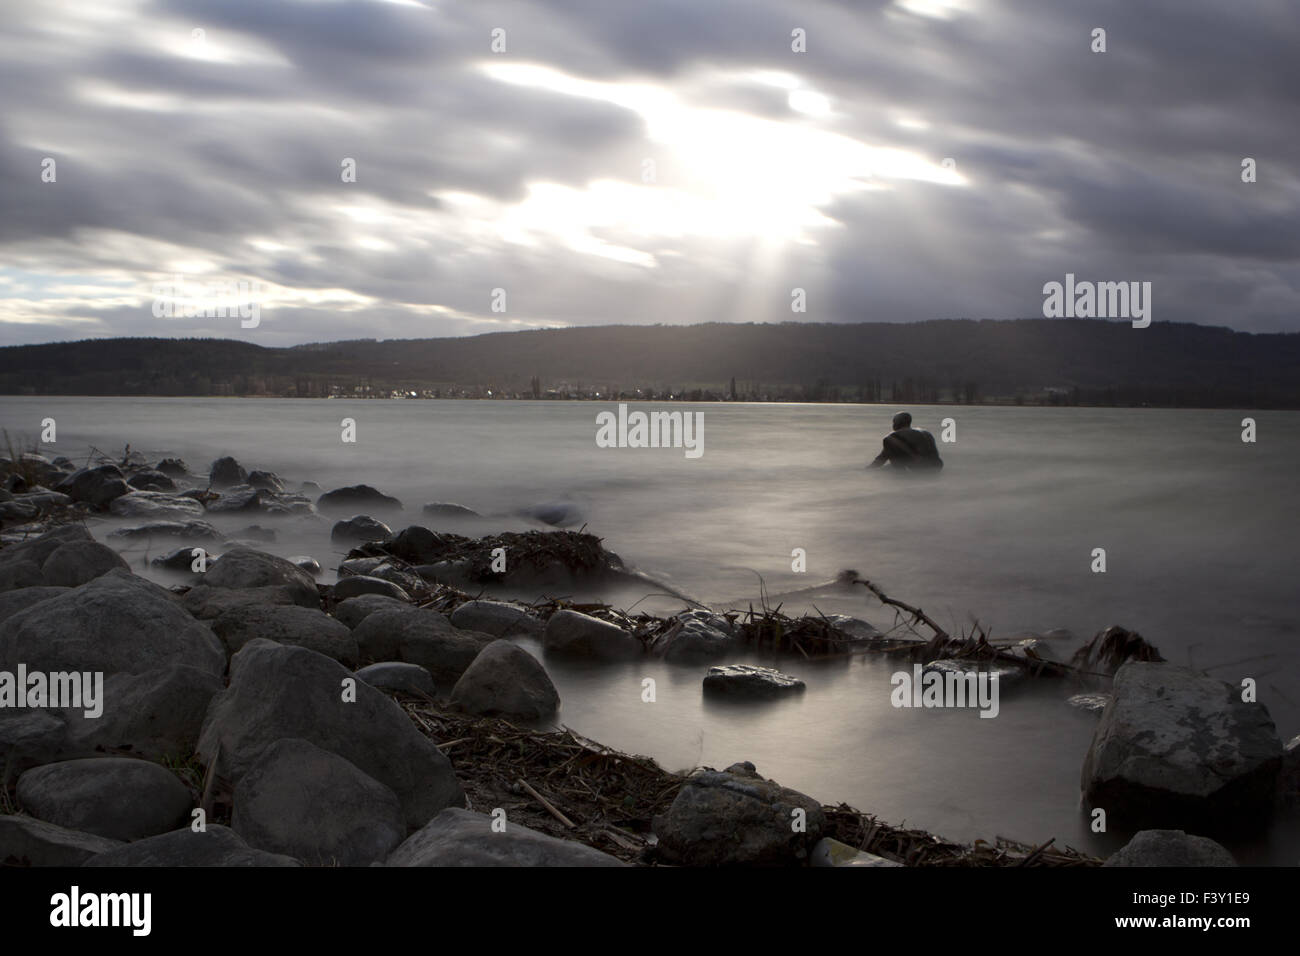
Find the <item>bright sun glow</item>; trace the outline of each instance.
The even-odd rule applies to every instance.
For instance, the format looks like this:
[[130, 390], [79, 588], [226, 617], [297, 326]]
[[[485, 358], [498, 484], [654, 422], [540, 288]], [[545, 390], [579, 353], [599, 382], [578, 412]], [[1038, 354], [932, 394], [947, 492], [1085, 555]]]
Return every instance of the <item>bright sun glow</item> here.
[[862, 190], [888, 188], [887, 180], [910, 179], [949, 184], [963, 182], [954, 172], [910, 151], [872, 146], [818, 126], [815, 121], [831, 114], [831, 100], [791, 74], [772, 72], [753, 77], [756, 82], [789, 90], [788, 104], [797, 115], [785, 122], [729, 110], [689, 105], [662, 88], [646, 84], [598, 82], [575, 77], [549, 67], [529, 64], [486, 62], [481, 69], [495, 80], [620, 105], [642, 118], [656, 171], [654, 183], [635, 182], [641, 169], [630, 170], [626, 181], [602, 180], [579, 188], [543, 183], [532, 183], [527, 198], [503, 216], [502, 232], [510, 241], [527, 242], [537, 233], [548, 233], [578, 250], [642, 266], [654, 266], [653, 255], [608, 242], [595, 234], [609, 229], [652, 239], [690, 235], [721, 239], [754, 238], [766, 243], [807, 242], [809, 230], [834, 224], [819, 210], [841, 195]]

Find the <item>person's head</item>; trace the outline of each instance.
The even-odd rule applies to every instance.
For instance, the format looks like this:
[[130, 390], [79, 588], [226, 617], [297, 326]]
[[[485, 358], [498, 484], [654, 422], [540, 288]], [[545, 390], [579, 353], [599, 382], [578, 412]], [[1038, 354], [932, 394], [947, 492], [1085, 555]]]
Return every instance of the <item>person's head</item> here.
[[912, 421], [912, 416], [906, 412], [900, 412], [893, 417], [893, 430], [898, 430], [902, 428], [910, 426]]

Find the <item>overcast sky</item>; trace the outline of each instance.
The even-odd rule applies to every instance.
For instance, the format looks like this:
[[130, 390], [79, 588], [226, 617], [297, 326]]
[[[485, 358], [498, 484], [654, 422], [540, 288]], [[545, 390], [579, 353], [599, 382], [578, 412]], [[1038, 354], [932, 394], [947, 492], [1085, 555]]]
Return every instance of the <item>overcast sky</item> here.
[[[1152, 282], [1152, 319], [1223, 325], [1250, 331], [1300, 331], [1300, 5], [1293, 0], [1097, 0], [521, 0], [47, 0], [8, 4], [0, 21], [0, 345], [118, 335], [221, 336], [275, 345], [354, 338], [428, 337], [568, 325], [721, 321], [902, 321], [1042, 315], [1044, 283], [1065, 278]], [[155, 285], [178, 275], [196, 295], [218, 282], [246, 282], [257, 294], [261, 324], [243, 329], [238, 318], [155, 317]], [[1257, 183], [1242, 182], [1243, 158], [1257, 160]], [[793, 288], [805, 289], [807, 312], [791, 312]], [[1092, 52], [1096, 27], [1105, 28], [1106, 53]], [[356, 182], [344, 182], [344, 160], [356, 161]], [[493, 289], [505, 289], [504, 312], [493, 310]]]

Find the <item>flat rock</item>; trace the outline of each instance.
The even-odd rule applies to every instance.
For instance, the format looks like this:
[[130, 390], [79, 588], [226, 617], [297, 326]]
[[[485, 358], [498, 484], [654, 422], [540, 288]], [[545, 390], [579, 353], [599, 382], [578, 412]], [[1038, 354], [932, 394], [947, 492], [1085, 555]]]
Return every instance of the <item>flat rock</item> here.
[[391, 692], [395, 691], [415, 696], [426, 696], [432, 698], [436, 691], [434, 682], [428, 671], [418, 665], [394, 661], [373, 663], [356, 671], [356, 676], [377, 689]]
[[299, 738], [286, 738], [269, 745], [249, 768], [235, 788], [232, 827], [250, 846], [270, 852], [287, 854], [311, 865], [363, 866], [385, 859], [407, 834], [400, 802], [392, 790], [370, 777], [346, 759]]
[[1107, 867], [1236, 867], [1237, 863], [1229, 851], [1214, 840], [1205, 837], [1188, 834], [1181, 830], [1143, 830], [1134, 835], [1127, 845], [1110, 856], [1103, 865]]
[[410, 602], [410, 597], [406, 590], [398, 584], [381, 578], [368, 575], [350, 575], [339, 579], [334, 588], [335, 599], [342, 601], [362, 595], [381, 595], [401, 601]]
[[355, 512], [359, 509], [385, 511], [402, 510], [402, 503], [397, 499], [382, 493], [370, 486], [362, 484], [332, 490], [321, 495], [316, 502], [318, 510], [325, 513]]
[[1211, 832], [1252, 827], [1266, 819], [1274, 801], [1276, 781], [1282, 762], [1282, 746], [1265, 705], [1242, 702], [1240, 688], [1173, 664], [1130, 661], [1118, 668], [1113, 681], [1113, 699], [1101, 716], [1082, 770], [1082, 785], [1089, 807], [1104, 807], [1113, 827], [1125, 829], [1163, 825]]
[[618, 626], [591, 616], [570, 610], [560, 610], [551, 615], [544, 630], [543, 645], [548, 653], [602, 660], [629, 660], [642, 656], [643, 648], [638, 639]]
[[498, 639], [487, 645], [475, 658], [456, 683], [451, 694], [451, 704], [469, 713], [536, 720], [552, 716], [560, 707], [559, 695], [541, 663], [526, 650], [506, 640]]
[[446, 518], [458, 518], [479, 517], [478, 513], [464, 506], [455, 503], [445, 502], [432, 502], [424, 505], [422, 509], [423, 514], [435, 517]]
[[388, 858], [386, 865], [395, 867], [492, 866], [533, 867], [612, 867], [627, 865], [615, 857], [578, 842], [558, 839], [508, 821], [503, 832], [493, 832], [493, 818], [489, 815], [454, 808], [444, 810], [425, 826], [405, 840]]
[[88, 858], [126, 845], [121, 841], [62, 827], [29, 816], [5, 814], [0, 816], [0, 866], [61, 867], [74, 867], [82, 865]]
[[211, 627], [221, 640], [229, 654], [234, 654], [252, 639], [263, 638], [283, 644], [306, 647], [351, 667], [355, 666], [359, 658], [358, 647], [350, 628], [318, 609], [289, 605], [246, 604], [228, 610], [213, 620]]
[[472, 630], [502, 638], [516, 636], [540, 637], [543, 631], [543, 625], [533, 614], [521, 607], [504, 602], [485, 600], [472, 600], [461, 604], [450, 614], [450, 621], [457, 628]]
[[[255, 639], [231, 659], [229, 687], [211, 702], [197, 752], [209, 765], [219, 752], [218, 771], [236, 785], [267, 747], [282, 738], [299, 737], [340, 756], [394, 791], [401, 802], [407, 827], [420, 827], [443, 807], [464, 805], [464, 794], [447, 758], [414, 725], [394, 700], [359, 679], [335, 661], [307, 649]], [[345, 700], [344, 688], [355, 685], [355, 700]]]
[[806, 686], [803, 681], [780, 672], [772, 668], [741, 664], [711, 666], [703, 680], [703, 687], [706, 693], [717, 694], [750, 699], [765, 699], [803, 691]]
[[109, 509], [110, 513], [118, 517], [186, 521], [201, 517], [205, 511], [202, 504], [192, 498], [157, 491], [135, 490], [112, 500]]
[[210, 824], [200, 833], [187, 827], [127, 844], [96, 855], [83, 864], [90, 867], [250, 867], [255, 866], [294, 867], [302, 865], [290, 856], [269, 853], [251, 848], [236, 834], [225, 826]]
[[144, 760], [116, 757], [104, 757], [64, 761], [28, 770], [17, 781], [16, 796], [21, 807], [35, 817], [60, 826], [118, 840], [133, 840], [155, 835], [174, 828], [189, 818], [192, 802], [189, 790], [176, 776], [161, 766]]
[[132, 539], [174, 538], [186, 541], [205, 542], [222, 540], [223, 536], [216, 528], [206, 521], [198, 520], [179, 521], [171, 520], [160, 520], [115, 530], [108, 536]]
[[[804, 865], [823, 834], [826, 819], [818, 801], [759, 776], [752, 762], [734, 764], [723, 772], [706, 770], [695, 773], [685, 782], [667, 813], [655, 819], [652, 827], [659, 840], [659, 851], [667, 861], [692, 866], [779, 866]], [[802, 816], [805, 831], [798, 833], [793, 822]]]

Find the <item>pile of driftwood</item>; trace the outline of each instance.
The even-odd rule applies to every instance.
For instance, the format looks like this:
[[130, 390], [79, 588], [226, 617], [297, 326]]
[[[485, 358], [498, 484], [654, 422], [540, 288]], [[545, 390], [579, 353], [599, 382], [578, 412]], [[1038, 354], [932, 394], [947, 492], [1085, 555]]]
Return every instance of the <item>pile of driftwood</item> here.
[[[651, 829], [653, 818], [667, 812], [687, 777], [665, 770], [649, 758], [616, 752], [568, 730], [546, 732], [521, 728], [501, 719], [471, 717], [440, 710], [432, 702], [398, 697], [410, 719], [450, 758], [472, 809], [485, 813], [504, 808], [507, 819], [559, 838], [579, 841], [631, 863], [655, 863]], [[823, 807], [827, 817], [826, 835], [849, 845], [912, 866], [1096, 866], [1101, 862], [1071, 849], [1058, 850], [1049, 843], [1036, 848], [1001, 839], [962, 846], [919, 830], [894, 827], [844, 804]]]

